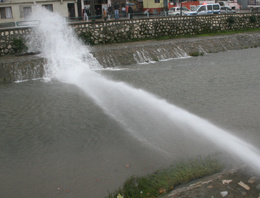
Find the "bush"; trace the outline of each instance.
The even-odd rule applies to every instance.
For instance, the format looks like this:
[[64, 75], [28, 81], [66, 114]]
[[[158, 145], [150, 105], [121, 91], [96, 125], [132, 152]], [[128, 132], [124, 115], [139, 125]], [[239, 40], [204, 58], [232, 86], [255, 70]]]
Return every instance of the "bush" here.
[[255, 15], [251, 15], [249, 18], [250, 23], [256, 23], [257, 19], [257, 16]]
[[13, 41], [13, 47], [15, 52], [17, 53], [22, 52], [28, 49], [28, 48], [24, 43], [24, 41], [20, 38], [14, 38]]
[[91, 40], [92, 34], [90, 32], [86, 32], [86, 33], [83, 32], [79, 34], [79, 38], [86, 44], [89, 44], [93, 45], [94, 43], [92, 39]]
[[235, 20], [234, 16], [229, 16], [227, 19], [227, 23], [230, 25], [228, 26], [232, 26], [235, 22]]

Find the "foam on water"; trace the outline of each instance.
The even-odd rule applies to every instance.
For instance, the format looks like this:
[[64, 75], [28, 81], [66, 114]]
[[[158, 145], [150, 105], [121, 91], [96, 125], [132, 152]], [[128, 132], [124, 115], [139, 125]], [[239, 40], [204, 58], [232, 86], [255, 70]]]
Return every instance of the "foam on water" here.
[[143, 90], [132, 87], [123, 82], [119, 82], [113, 81], [95, 72], [95, 69], [101, 69], [101, 67], [89, 52], [88, 48], [82, 44], [75, 36], [72, 29], [67, 26], [63, 18], [54, 13], [50, 13], [41, 8], [38, 8], [37, 15], [32, 17], [36, 20], [40, 20], [41, 24], [35, 31], [35, 35], [31, 40], [31, 49], [41, 51], [42, 56], [47, 59], [46, 70], [46, 75], [50, 78], [55, 78], [63, 82], [70, 83], [76, 85], [84, 91], [86, 95], [92, 98], [94, 102], [102, 108], [106, 114], [112, 117], [116, 120], [137, 139], [163, 152], [170, 153], [166, 148], [170, 148], [171, 142], [164, 141], [172, 137], [177, 138], [194, 137], [198, 139], [204, 139], [215, 144], [221, 148], [224, 147], [226, 151], [258, 171], [260, 171], [260, 153], [258, 149], [226, 131], [197, 116], [182, 109], [158, 97]]

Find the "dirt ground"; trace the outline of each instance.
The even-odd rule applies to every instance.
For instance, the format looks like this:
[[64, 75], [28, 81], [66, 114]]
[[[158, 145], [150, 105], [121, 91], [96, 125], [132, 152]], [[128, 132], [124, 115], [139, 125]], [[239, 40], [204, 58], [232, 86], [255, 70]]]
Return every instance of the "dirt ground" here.
[[203, 178], [179, 187], [175, 189], [170, 193], [161, 198], [220, 198], [224, 197], [229, 198], [260, 198], [260, 174], [256, 174], [256, 172], [250, 171], [247, 167], [243, 167], [238, 169], [226, 170], [220, 173], [207, 177]]

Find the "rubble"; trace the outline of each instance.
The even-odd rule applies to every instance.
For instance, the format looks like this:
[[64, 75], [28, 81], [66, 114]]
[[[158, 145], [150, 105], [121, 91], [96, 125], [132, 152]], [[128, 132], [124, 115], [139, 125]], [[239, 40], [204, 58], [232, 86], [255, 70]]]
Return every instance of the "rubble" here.
[[160, 198], [176, 198], [174, 197], [183, 198], [190, 198], [197, 197], [202, 198], [233, 197], [253, 197], [260, 198], [260, 176], [253, 172], [247, 167], [244, 167], [230, 170], [226, 170], [217, 174], [197, 180], [182, 186], [175, 188], [173, 191], [166, 195]]

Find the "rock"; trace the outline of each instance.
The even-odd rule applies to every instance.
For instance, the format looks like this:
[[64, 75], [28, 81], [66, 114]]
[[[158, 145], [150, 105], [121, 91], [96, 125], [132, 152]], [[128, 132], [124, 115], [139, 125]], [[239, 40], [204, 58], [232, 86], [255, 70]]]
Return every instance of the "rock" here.
[[213, 187], [213, 185], [211, 185], [207, 186], [208, 189], [212, 189]]
[[238, 183], [241, 187], [242, 187], [247, 190], [250, 190], [250, 187], [246, 184], [241, 181]]
[[244, 191], [243, 191], [240, 193], [244, 196], [246, 196], [247, 193]]
[[256, 179], [255, 177], [250, 177], [248, 181], [248, 183], [252, 184], [255, 183]]
[[213, 181], [214, 180], [210, 180], [202, 182], [202, 184], [207, 184]]
[[259, 191], [260, 189], [260, 182], [256, 187]]
[[220, 193], [222, 197], [226, 197], [228, 195], [228, 191], [221, 191]]
[[223, 185], [224, 184], [228, 184], [232, 182], [232, 180], [222, 180]]

